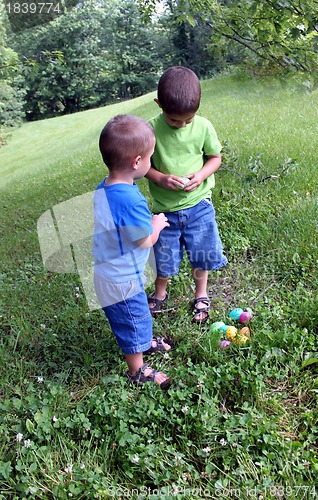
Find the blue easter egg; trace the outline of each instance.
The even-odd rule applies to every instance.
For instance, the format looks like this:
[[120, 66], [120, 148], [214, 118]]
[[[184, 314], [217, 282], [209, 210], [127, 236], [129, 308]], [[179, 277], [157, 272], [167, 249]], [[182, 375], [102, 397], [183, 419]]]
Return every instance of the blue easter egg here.
[[224, 335], [227, 329], [228, 329], [230, 325], [223, 324], [220, 328], [219, 330], [220, 330]]
[[243, 309], [239, 308], [235, 308], [230, 312], [229, 317], [230, 318], [234, 320], [239, 320], [240, 317], [243, 312], [244, 312]]

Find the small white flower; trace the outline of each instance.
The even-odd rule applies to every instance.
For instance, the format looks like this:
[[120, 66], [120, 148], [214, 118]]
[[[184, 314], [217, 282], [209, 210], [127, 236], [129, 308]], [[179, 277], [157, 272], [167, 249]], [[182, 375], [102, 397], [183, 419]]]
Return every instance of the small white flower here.
[[46, 329], [46, 325], [42, 323], [41, 322], [40, 327], [43, 331], [44, 330]]
[[226, 446], [227, 445], [227, 441], [223, 438], [221, 438], [220, 443], [222, 446]]
[[76, 293], [75, 296], [77, 298], [79, 298], [79, 293]]
[[16, 440], [17, 442], [21, 442], [23, 437], [23, 434], [22, 433], [18, 433], [16, 436]]
[[170, 358], [168, 353], [167, 352], [163, 354], [163, 358], [165, 359], [169, 359]]
[[174, 484], [171, 492], [172, 496], [177, 496], [180, 492], [180, 488], [177, 486], [175, 485]]
[[58, 418], [54, 415], [52, 418], [53, 422], [57, 422], [58, 420]]
[[78, 286], [74, 288], [76, 289], [75, 290], [78, 292], [80, 289]]
[[80, 469], [85, 469], [85, 464], [81, 464], [80, 467]]
[[38, 376], [37, 378], [37, 382], [41, 384], [45, 381], [44, 380], [42, 376]]
[[209, 454], [211, 451], [210, 447], [205, 447], [207, 448], [203, 448], [202, 451], [207, 454]]
[[64, 470], [66, 473], [71, 474], [73, 471], [73, 464], [67, 464], [67, 466]]
[[90, 315], [90, 313], [86, 313], [86, 317], [89, 317]]
[[131, 460], [133, 461], [131, 462], [137, 463], [141, 460], [140, 459], [138, 455], [135, 455]]
[[30, 448], [31, 444], [31, 443], [30, 439], [26, 439], [28, 440], [24, 440], [24, 444], [25, 448]]
[[186, 405], [182, 407], [182, 409], [183, 413], [187, 413], [189, 409], [189, 406]]

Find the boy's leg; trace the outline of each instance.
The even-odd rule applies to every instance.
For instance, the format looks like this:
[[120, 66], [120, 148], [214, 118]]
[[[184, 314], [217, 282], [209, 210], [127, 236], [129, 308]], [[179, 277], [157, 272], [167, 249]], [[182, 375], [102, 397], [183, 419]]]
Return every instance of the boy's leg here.
[[167, 298], [167, 285], [170, 277], [177, 274], [183, 255], [183, 245], [181, 245], [180, 240], [181, 233], [178, 212], [171, 213], [165, 213], [169, 223], [169, 226], [165, 228], [160, 232], [159, 237], [154, 247], [154, 251], [158, 276], [155, 281], [155, 286], [154, 297], [150, 296], [149, 305], [150, 309], [155, 309], [157, 306], [155, 300], [150, 300], [153, 298], [161, 301]]
[[[166, 291], [169, 277], [157, 277], [155, 281], [155, 297], [159, 300], [164, 300], [166, 297]], [[155, 307], [155, 302], [150, 302], [149, 304], [149, 308], [151, 309]]]
[[[129, 374], [133, 376], [135, 376], [137, 372], [143, 365], [143, 353], [137, 353], [133, 354], [125, 354], [126, 361], [129, 369]], [[159, 385], [168, 380], [169, 378], [167, 375], [162, 372], [157, 372], [155, 379], [155, 382], [159, 384]], [[150, 367], [145, 369], [144, 374], [146, 377], [151, 374], [152, 370]]]
[[[195, 283], [195, 298], [206, 297], [208, 296], [207, 293], [208, 271], [195, 268], [193, 268], [193, 275]], [[204, 320], [207, 316], [208, 312], [203, 312], [195, 315], [195, 321], [200, 321]], [[200, 310], [207, 307], [206, 303], [198, 302], [195, 307]]]
[[133, 354], [125, 354], [125, 358], [129, 369], [129, 373], [134, 376], [139, 369], [143, 364], [143, 353], [135, 353]]
[[[137, 376], [138, 381], [154, 381], [160, 385], [164, 382], [169, 381], [169, 377], [163, 373], [144, 365], [143, 352], [151, 348], [156, 346], [156, 339], [152, 339], [152, 320], [147, 301], [146, 295], [144, 291], [130, 297], [124, 298], [124, 292], [127, 287], [126, 284], [117, 284], [115, 288], [121, 288], [121, 293], [123, 300], [119, 302], [115, 302], [111, 305], [103, 307], [105, 314], [116, 337], [117, 342], [124, 354], [129, 369], [127, 375], [131, 377]], [[169, 344], [163, 343], [165, 349], [168, 350], [172, 347]], [[129, 288], [131, 288], [131, 282], [129, 282]], [[114, 294], [117, 298], [118, 293]]]
[[195, 297], [197, 298], [202, 297], [206, 297], [207, 295], [208, 272], [207, 270], [203, 270], [194, 268], [193, 271], [193, 275], [195, 283]]
[[[194, 321], [204, 321], [208, 316], [208, 310], [210, 306], [210, 300], [207, 294], [207, 288], [208, 272], [214, 270], [220, 269], [227, 264], [227, 259], [223, 253], [223, 249], [215, 217], [215, 211], [212, 203], [210, 199], [204, 199], [196, 205], [188, 209], [188, 222], [184, 230], [183, 234], [186, 250], [193, 272], [195, 283], [195, 295], [196, 299], [201, 297], [208, 300], [195, 303], [195, 310]], [[202, 314], [199, 309], [203, 309]]]

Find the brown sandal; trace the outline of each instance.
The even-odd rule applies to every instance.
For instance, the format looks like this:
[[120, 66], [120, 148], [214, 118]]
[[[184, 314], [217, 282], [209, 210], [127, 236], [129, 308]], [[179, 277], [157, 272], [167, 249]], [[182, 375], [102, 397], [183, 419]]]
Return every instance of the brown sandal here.
[[[141, 368], [139, 368], [134, 376], [129, 373], [129, 371], [126, 372], [126, 375], [129, 381], [133, 383], [138, 386], [148, 382], [155, 382], [156, 384], [156, 376], [159, 374], [164, 373], [157, 370], [151, 368], [148, 364], [144, 364]], [[163, 389], [168, 389], [172, 381], [168, 378], [165, 380], [160, 384], [157, 384]], [[148, 369], [152, 370], [151, 371], [150, 374], [146, 376], [144, 372]]]
[[155, 296], [155, 292], [152, 292], [147, 298], [150, 311], [151, 311], [151, 314], [155, 314], [160, 312], [162, 311], [162, 307], [165, 302], [167, 302], [168, 298], [168, 293], [166, 292], [164, 299], [159, 299]]
[[[210, 309], [211, 303], [210, 299], [207, 297], [199, 297], [194, 300], [192, 308], [193, 312], [193, 322], [198, 323], [205, 323], [208, 319], [209, 315], [208, 313]], [[206, 305], [206, 307], [200, 308], [197, 307], [197, 304], [201, 302]], [[202, 319], [198, 319], [198, 316], [202, 313], [206, 313], [206, 316]]]
[[[147, 350], [142, 353], [144, 354], [149, 354], [157, 352], [170, 352], [172, 348], [171, 341], [169, 338], [159, 337], [153, 337], [152, 341], [154, 341], [156, 342], [156, 346], [153, 346]], [[164, 342], [169, 345], [170, 345], [170, 349], [165, 349], [163, 342]]]

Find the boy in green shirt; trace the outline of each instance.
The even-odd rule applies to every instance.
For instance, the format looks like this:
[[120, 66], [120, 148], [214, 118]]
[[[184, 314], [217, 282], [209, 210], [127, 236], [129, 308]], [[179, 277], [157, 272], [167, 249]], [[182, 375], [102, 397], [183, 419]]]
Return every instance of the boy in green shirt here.
[[178, 273], [185, 249], [192, 267], [195, 285], [195, 295], [193, 305], [193, 321], [198, 322], [207, 321], [210, 302], [207, 292], [208, 271], [219, 269], [228, 263], [224, 254], [215, 218], [215, 213], [211, 198], [211, 190], [214, 186], [214, 175], [221, 163], [221, 145], [212, 124], [206, 119], [195, 115], [200, 105], [201, 91], [199, 79], [190, 69], [175, 65], [164, 72], [158, 83], [158, 98], [154, 100], [162, 110], [160, 114], [150, 120], [156, 136], [156, 145], [152, 160], [152, 166], [146, 176], [149, 181], [150, 192], [153, 197], [153, 213], [164, 212], [170, 225], [163, 229], [154, 248], [157, 267], [157, 278], [155, 284], [155, 290], [148, 298], [149, 307], [152, 313], [159, 312], [168, 296], [166, 289], [169, 277]]

